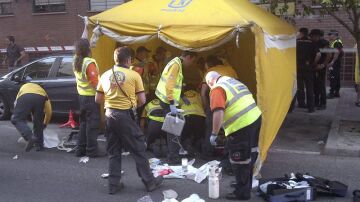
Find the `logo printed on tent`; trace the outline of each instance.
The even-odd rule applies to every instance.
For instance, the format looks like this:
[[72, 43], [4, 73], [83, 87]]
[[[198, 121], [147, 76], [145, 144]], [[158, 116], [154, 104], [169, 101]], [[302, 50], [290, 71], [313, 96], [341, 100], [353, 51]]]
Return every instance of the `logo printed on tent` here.
[[169, 8], [184, 8], [189, 5], [192, 1], [193, 0], [171, 0], [171, 1], [168, 5]]

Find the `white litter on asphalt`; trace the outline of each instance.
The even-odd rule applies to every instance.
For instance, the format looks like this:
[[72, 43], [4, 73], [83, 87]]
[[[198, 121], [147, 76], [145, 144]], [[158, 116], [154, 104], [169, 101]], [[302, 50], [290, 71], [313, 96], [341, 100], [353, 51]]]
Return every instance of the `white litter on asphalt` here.
[[11, 159], [16, 160], [18, 159], [18, 155], [16, 155]]
[[83, 157], [81, 157], [79, 161], [79, 163], [84, 163], [85, 165], [88, 161], [89, 163], [89, 157], [85, 156]]
[[130, 155], [130, 152], [124, 152], [123, 151], [122, 156], [126, 156]]
[[137, 202], [153, 202], [152, 198], [148, 195], [145, 196], [137, 200]]
[[191, 196], [181, 201], [182, 202], [205, 202], [205, 200], [200, 198], [198, 194], [191, 194], [193, 195], [189, 195]]
[[[107, 179], [109, 177], [109, 173], [104, 173], [102, 175], [101, 173], [101, 177], [104, 179]], [[124, 172], [125, 171], [121, 170], [121, 174], [124, 174]]]

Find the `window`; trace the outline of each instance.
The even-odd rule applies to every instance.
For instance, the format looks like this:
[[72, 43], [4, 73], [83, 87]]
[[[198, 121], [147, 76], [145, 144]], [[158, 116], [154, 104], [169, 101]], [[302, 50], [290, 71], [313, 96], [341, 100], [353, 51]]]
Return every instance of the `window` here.
[[64, 12], [65, 10], [65, 0], [34, 0], [33, 3], [33, 12], [36, 13], [43, 13], [60, 12]]
[[57, 74], [57, 77], [74, 77], [73, 66], [73, 58], [69, 57], [64, 57], [62, 60], [62, 61]]
[[0, 0], [0, 15], [9, 15], [13, 14], [12, 5], [12, 0]]
[[56, 59], [57, 58], [46, 58], [32, 63], [26, 67], [24, 74], [24, 78], [27, 80], [33, 80], [46, 79], [48, 76], [52, 66]]
[[114, 7], [124, 3], [126, 1], [124, 0], [89, 0], [89, 6], [90, 6], [89, 10], [92, 11], [103, 11]]

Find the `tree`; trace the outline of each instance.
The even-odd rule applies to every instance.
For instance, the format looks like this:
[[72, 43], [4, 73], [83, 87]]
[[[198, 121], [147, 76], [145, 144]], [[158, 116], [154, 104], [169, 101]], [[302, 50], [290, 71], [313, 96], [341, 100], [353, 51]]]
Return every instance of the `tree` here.
[[[302, 9], [296, 11], [295, 15], [300, 15], [304, 16], [312, 14], [319, 12], [320, 15], [324, 16], [328, 15], [332, 17], [344, 27], [351, 35], [355, 39], [357, 46], [357, 55], [360, 59], [360, 24], [359, 26], [360, 20], [360, 0], [304, 0], [300, 0], [296, 2], [296, 3], [301, 5]], [[275, 13], [276, 10], [286, 11], [289, 0], [261, 0], [261, 3], [265, 3], [270, 4], [270, 12]], [[350, 22], [344, 21], [338, 14], [342, 12], [346, 14]], [[356, 67], [360, 70], [360, 66]]]

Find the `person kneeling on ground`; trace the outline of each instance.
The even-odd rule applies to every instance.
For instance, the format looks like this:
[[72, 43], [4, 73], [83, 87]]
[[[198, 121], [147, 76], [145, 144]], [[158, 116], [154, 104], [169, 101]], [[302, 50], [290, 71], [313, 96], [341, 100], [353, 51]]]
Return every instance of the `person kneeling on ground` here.
[[[25, 149], [26, 152], [30, 151], [35, 144], [36, 151], [43, 150], [44, 139], [43, 138], [43, 131], [44, 129], [50, 121], [52, 112], [51, 104], [47, 94], [43, 88], [39, 85], [34, 83], [25, 83], [20, 89], [17, 95], [14, 108], [13, 114], [11, 118], [12, 123], [20, 133], [23, 138], [27, 141]], [[31, 130], [27, 124], [27, 119], [29, 115], [32, 115], [33, 125], [33, 130]]]

